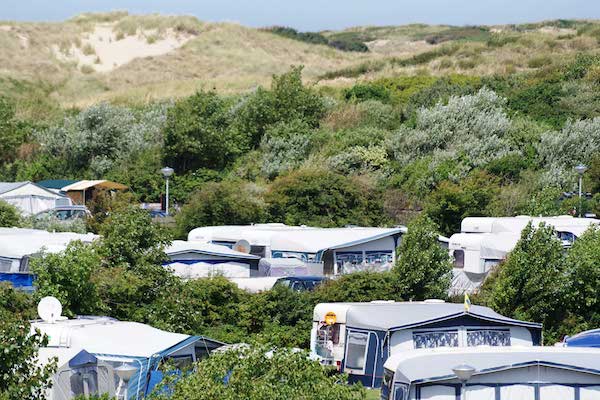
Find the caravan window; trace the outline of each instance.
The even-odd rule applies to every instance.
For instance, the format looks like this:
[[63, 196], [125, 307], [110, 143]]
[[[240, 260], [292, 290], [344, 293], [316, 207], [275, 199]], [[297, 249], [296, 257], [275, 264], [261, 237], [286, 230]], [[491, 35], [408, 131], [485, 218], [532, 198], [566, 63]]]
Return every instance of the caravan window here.
[[423, 348], [452, 347], [459, 347], [458, 330], [450, 330], [448, 331], [431, 331], [413, 332], [413, 338], [414, 348], [418, 349]]
[[464, 268], [464, 251], [462, 250], [454, 250], [453, 253], [454, 263], [454, 267], [457, 268]]
[[360, 370], [364, 370], [366, 361], [366, 356], [368, 344], [368, 334], [359, 332], [349, 332], [347, 339], [347, 347], [345, 367], [349, 369]]
[[472, 347], [485, 345], [488, 346], [511, 346], [511, 337], [509, 329], [469, 329], [467, 332], [467, 346]]

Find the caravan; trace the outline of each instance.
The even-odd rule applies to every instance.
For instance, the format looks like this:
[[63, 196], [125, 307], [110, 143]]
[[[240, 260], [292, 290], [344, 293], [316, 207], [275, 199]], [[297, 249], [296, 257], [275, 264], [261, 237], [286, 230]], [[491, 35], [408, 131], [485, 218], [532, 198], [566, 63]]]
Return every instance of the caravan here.
[[311, 334], [311, 352], [317, 355], [322, 363], [335, 366], [341, 371], [349, 374], [351, 383], [359, 381], [368, 387], [380, 387], [383, 377], [383, 365], [390, 355], [419, 348], [493, 346], [510, 346], [519, 345], [526, 346], [541, 345], [541, 334], [542, 328], [540, 324], [511, 319], [496, 313], [487, 307], [475, 306], [466, 309], [463, 304], [446, 303], [440, 300], [428, 300], [423, 302], [405, 302], [379, 301], [368, 303], [322, 303], [315, 306]]
[[600, 400], [600, 370], [598, 362], [600, 358], [600, 350], [594, 349], [561, 348], [551, 347], [516, 347], [443, 348], [424, 350], [413, 350], [396, 354], [389, 358], [385, 364], [384, 381], [381, 390], [381, 400], [578, 400]]

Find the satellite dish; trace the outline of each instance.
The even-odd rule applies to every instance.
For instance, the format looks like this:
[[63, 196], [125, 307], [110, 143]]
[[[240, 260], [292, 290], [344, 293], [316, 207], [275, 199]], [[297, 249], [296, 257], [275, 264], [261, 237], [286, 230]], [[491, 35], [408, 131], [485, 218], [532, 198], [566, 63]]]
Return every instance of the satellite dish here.
[[37, 309], [39, 317], [44, 321], [50, 323], [55, 323], [61, 316], [62, 310], [62, 306], [59, 300], [52, 296], [48, 296], [41, 299], [38, 305]]
[[244, 239], [239, 239], [234, 245], [232, 250], [244, 253], [249, 254], [251, 250], [251, 246], [249, 242], [248, 241]]

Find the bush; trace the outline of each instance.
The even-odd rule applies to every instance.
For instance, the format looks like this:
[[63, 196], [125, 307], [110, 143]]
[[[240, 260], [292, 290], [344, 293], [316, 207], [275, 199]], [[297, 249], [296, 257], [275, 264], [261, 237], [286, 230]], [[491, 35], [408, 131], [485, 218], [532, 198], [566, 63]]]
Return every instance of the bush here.
[[230, 163], [248, 147], [248, 138], [238, 133], [231, 125], [232, 121], [228, 103], [213, 92], [201, 92], [177, 102], [173, 108], [169, 110], [164, 130], [164, 161], [178, 172], [183, 173], [201, 168], [206, 168], [219, 170], [225, 167]]
[[0, 227], [17, 227], [21, 225], [21, 217], [20, 213], [17, 208], [10, 204], [0, 199]]
[[267, 131], [261, 142], [261, 149], [263, 152], [261, 171], [267, 178], [272, 179], [281, 174], [291, 170], [298, 166], [309, 154], [311, 147], [311, 129], [303, 120], [295, 120], [289, 123], [281, 122], [271, 127]]
[[177, 233], [179, 237], [186, 237], [190, 230], [203, 226], [230, 225], [241, 225], [266, 221], [265, 205], [261, 192], [257, 187], [250, 183], [234, 181], [225, 181], [217, 183], [207, 183], [191, 197], [189, 203], [182, 208], [181, 212], [176, 215]]
[[392, 270], [397, 285], [404, 298], [410, 300], [424, 300], [430, 298], [446, 299], [450, 287], [452, 266], [448, 252], [440, 243], [438, 231], [434, 222], [426, 216], [419, 216], [408, 225], [408, 232], [402, 236], [400, 247], [397, 254], [398, 259]]
[[178, 400], [203, 400], [222, 399], [241, 400], [282, 399], [297, 400], [306, 399], [307, 395], [316, 400], [334, 399], [343, 400], [357, 400], [365, 398], [365, 389], [360, 385], [346, 385], [346, 375], [332, 373], [329, 368], [320, 365], [317, 361], [311, 360], [306, 352], [298, 352], [288, 349], [273, 349], [265, 346], [249, 347], [215, 353], [210, 357], [197, 364], [195, 371], [174, 381], [160, 398]]
[[301, 77], [302, 67], [293, 67], [290, 72], [279, 76], [274, 76], [270, 91], [260, 88], [251, 95], [243, 99], [234, 107], [236, 129], [248, 136], [253, 147], [258, 147], [266, 130], [269, 126], [279, 122], [290, 122], [296, 120], [303, 121], [312, 128], [318, 127], [321, 119], [325, 114], [326, 109], [324, 99], [314, 90], [303, 85]]
[[333, 40], [328, 43], [330, 47], [343, 51], [352, 52], [369, 52], [369, 47], [364, 43], [360, 41]]
[[326, 227], [344, 226], [349, 224], [368, 226], [376, 226], [384, 222], [382, 201], [377, 192], [363, 183], [329, 171], [313, 170], [301, 170], [279, 178], [274, 181], [266, 197], [271, 217], [274, 221], [294, 225], [310, 225]]
[[505, 262], [499, 266], [498, 274], [495, 279], [483, 285], [482, 292], [489, 292], [489, 306], [503, 315], [522, 320], [540, 322], [544, 325], [546, 343], [552, 343], [562, 338], [560, 330], [560, 323], [566, 315], [567, 293], [567, 285], [562, 244], [557, 237], [552, 227], [542, 225], [536, 228], [530, 224], [522, 231], [521, 238], [515, 247], [509, 254]]
[[386, 103], [390, 101], [390, 91], [386, 88], [380, 85], [368, 83], [360, 83], [355, 85], [349, 89], [345, 89], [343, 94], [345, 99], [348, 101], [356, 101], [358, 102], [368, 100], [376, 100], [381, 102]]

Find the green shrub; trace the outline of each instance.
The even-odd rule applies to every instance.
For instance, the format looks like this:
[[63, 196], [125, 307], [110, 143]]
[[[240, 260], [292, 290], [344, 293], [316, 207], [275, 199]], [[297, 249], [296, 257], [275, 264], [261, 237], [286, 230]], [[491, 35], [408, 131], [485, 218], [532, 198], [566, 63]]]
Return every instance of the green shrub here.
[[17, 208], [1, 199], [0, 201], [0, 227], [17, 227], [21, 225], [21, 217], [20, 213]]

